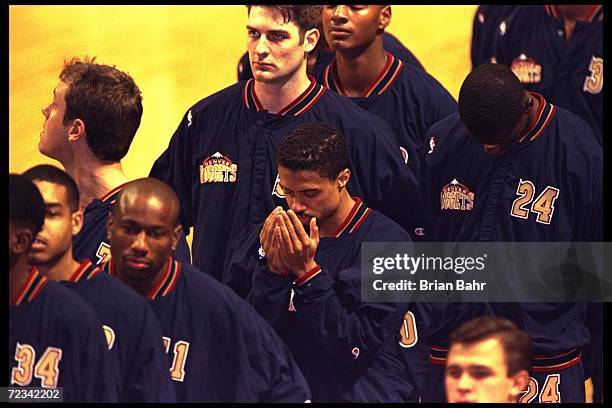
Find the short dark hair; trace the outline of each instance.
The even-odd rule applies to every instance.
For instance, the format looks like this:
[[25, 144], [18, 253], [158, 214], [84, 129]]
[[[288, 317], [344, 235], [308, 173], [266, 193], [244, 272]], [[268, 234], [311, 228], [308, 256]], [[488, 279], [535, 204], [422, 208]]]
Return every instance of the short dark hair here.
[[300, 39], [300, 43], [304, 41], [305, 32], [314, 28], [320, 29], [322, 5], [256, 5], [252, 4], [247, 6], [249, 15], [253, 6], [267, 7], [276, 9], [283, 15], [284, 23], [295, 22], [299, 29]]
[[533, 354], [532, 343], [530, 337], [525, 331], [519, 330], [515, 324], [509, 320], [497, 317], [489, 316], [482, 316], [473, 319], [461, 325], [451, 333], [449, 340], [450, 346], [457, 344], [473, 344], [491, 338], [498, 339], [504, 350], [508, 376], [512, 376], [521, 370], [531, 371]]
[[78, 211], [79, 205], [79, 191], [76, 183], [72, 177], [64, 171], [54, 166], [46, 164], [34, 166], [22, 174], [32, 181], [39, 180], [57, 184], [65, 187], [68, 195], [68, 202], [71, 212], [75, 212]]
[[312, 122], [301, 124], [294, 129], [287, 138], [282, 141], [277, 151], [277, 164], [292, 171], [314, 171], [324, 178], [335, 180], [341, 171], [349, 167], [349, 160], [346, 136], [338, 129], [327, 124]]
[[460, 89], [458, 101], [458, 109], [461, 120], [471, 135], [477, 142], [487, 144], [499, 144], [507, 141], [499, 138], [507, 137], [517, 125], [524, 111], [525, 91], [519, 80], [508, 66], [489, 63], [478, 66], [466, 77]]
[[141, 121], [143, 110], [141, 93], [138, 87], [130, 75], [117, 69], [113, 66], [95, 63], [95, 58], [90, 59], [86, 57], [82, 62], [79, 58], [74, 58], [66, 63], [60, 74], [60, 80], [69, 86], [65, 94], [66, 108], [64, 119], [64, 124], [71, 120], [80, 119], [86, 123], [86, 138], [89, 148], [96, 157], [102, 161], [119, 162], [127, 153]]
[[26, 228], [31, 230], [33, 237], [37, 235], [43, 225], [45, 216], [45, 206], [44, 201], [38, 189], [27, 177], [17, 174], [9, 174], [9, 222], [18, 228]]

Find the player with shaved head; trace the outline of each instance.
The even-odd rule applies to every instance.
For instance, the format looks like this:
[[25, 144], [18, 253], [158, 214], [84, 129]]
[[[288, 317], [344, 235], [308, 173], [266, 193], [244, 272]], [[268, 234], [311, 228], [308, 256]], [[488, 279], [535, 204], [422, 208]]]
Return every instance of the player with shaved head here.
[[33, 181], [42, 195], [45, 203], [45, 221], [41, 230], [37, 235], [28, 257], [30, 263], [36, 266], [45, 277], [60, 282], [77, 293], [96, 310], [101, 320], [113, 363], [113, 377], [119, 390], [119, 400], [123, 402], [175, 402], [174, 391], [168, 372], [169, 368], [163, 349], [159, 324], [150, 306], [133, 290], [107, 274], [100, 273], [101, 269], [95, 265], [95, 261], [87, 259], [75, 260], [73, 256], [72, 237], [80, 231], [83, 222], [82, 212], [78, 210], [79, 192], [73, 179], [65, 171], [50, 165], [38, 165], [26, 171], [23, 175]]
[[287, 348], [270, 327], [248, 304], [230, 289], [190, 265], [181, 263], [171, 256], [182, 229], [179, 220], [180, 205], [174, 190], [160, 180], [145, 177], [126, 184], [120, 194], [113, 211], [108, 220], [108, 228], [112, 257], [105, 269], [138, 292], [149, 301], [162, 327], [163, 339], [170, 364], [170, 375], [174, 383], [178, 402], [303, 402], [310, 399], [309, 388]]

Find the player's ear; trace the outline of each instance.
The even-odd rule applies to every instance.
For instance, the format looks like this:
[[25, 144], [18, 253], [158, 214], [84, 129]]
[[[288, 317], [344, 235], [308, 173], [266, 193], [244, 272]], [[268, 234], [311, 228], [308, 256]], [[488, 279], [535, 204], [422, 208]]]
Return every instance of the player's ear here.
[[68, 137], [69, 141], [73, 142], [76, 141], [80, 140], [84, 136], [86, 132], [86, 128], [85, 123], [83, 120], [77, 118], [73, 120], [69, 130]]
[[512, 376], [512, 385], [511, 389], [512, 401], [518, 401], [518, 397], [526, 390], [529, 383], [529, 373], [525, 370], [521, 370]]
[[392, 14], [390, 5], [384, 5], [381, 9], [379, 15], [380, 16], [378, 28], [379, 30], [383, 31], [387, 28], [391, 21]]
[[71, 220], [72, 222], [72, 234], [73, 236], [78, 234], [81, 230], [83, 226], [84, 221], [83, 212], [81, 211], [77, 211], [72, 214]]
[[347, 167], [346, 169], [342, 170], [337, 178], [339, 189], [346, 187], [350, 179], [350, 171]]
[[18, 228], [13, 233], [10, 238], [9, 246], [13, 253], [20, 254], [28, 251], [33, 241], [34, 237], [31, 230], [27, 228]]
[[183, 230], [183, 228], [181, 224], [179, 222], [179, 225], [173, 229], [172, 240], [172, 250], [175, 251], [178, 243], [178, 240]]
[[320, 33], [318, 29], [314, 28], [309, 30], [308, 29], [305, 33], [304, 38], [304, 50], [307, 54], [308, 53], [312, 52], [315, 48], [318, 42], [320, 37]]
[[107, 215], [107, 238], [109, 241], [110, 243], [113, 227], [114, 227], [112, 213]]

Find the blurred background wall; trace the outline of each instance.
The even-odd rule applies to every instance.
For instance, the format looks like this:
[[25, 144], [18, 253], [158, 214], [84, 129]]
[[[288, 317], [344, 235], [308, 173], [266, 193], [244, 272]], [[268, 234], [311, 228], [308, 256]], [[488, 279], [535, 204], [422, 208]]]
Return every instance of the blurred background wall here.
[[[166, 147], [184, 112], [197, 101], [235, 82], [237, 62], [246, 49], [246, 6], [15, 6], [9, 6], [9, 172], [20, 172], [40, 163], [60, 164], [38, 153], [37, 146], [44, 119], [41, 110], [50, 100], [64, 61], [76, 56], [96, 56], [98, 62], [114, 65], [133, 76], [143, 94], [144, 112], [141, 125], [128, 154], [122, 162], [128, 178], [146, 177], [153, 162]], [[461, 84], [471, 67], [469, 56], [472, 20], [477, 6], [402, 6], [392, 6], [393, 18], [388, 30], [402, 41], [417, 57], [429, 72], [456, 98]]]

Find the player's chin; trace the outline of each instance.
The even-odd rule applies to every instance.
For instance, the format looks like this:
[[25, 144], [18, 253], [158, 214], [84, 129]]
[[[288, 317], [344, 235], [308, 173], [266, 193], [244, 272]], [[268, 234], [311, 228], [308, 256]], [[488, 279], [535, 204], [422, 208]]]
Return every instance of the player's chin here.
[[28, 254], [28, 264], [32, 265], [33, 266], [38, 266], [43, 265], [49, 262], [51, 257], [47, 254], [43, 252], [39, 251], [30, 251]]

